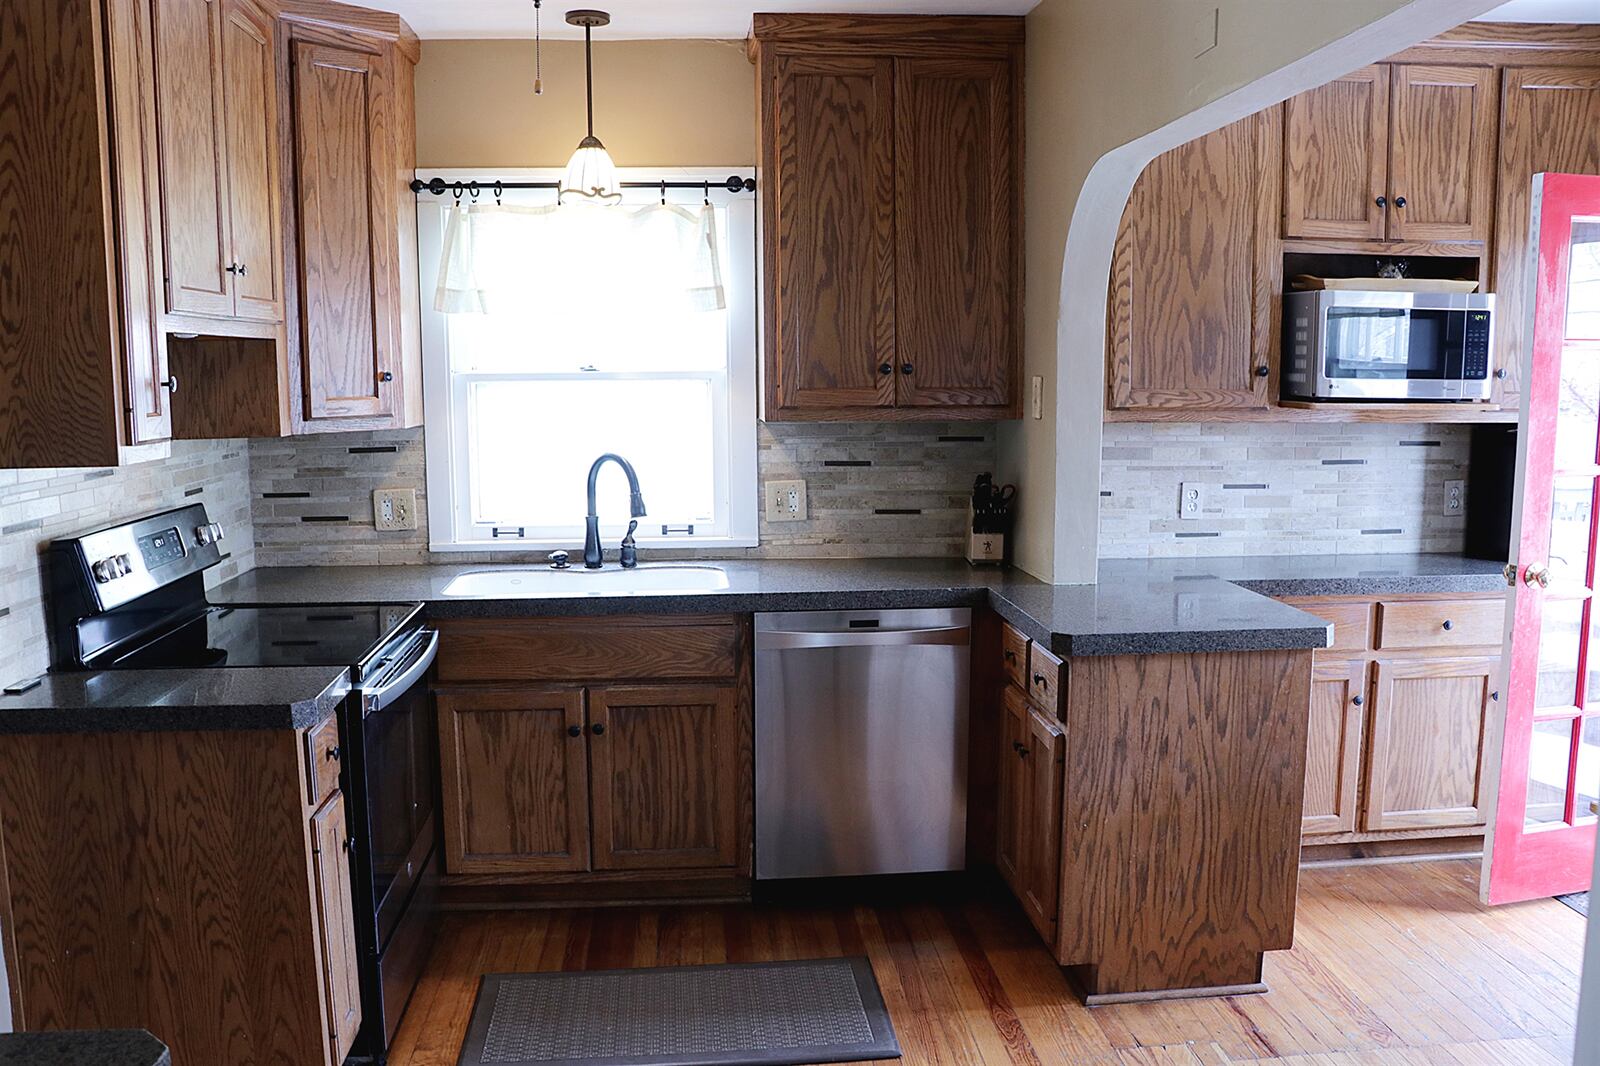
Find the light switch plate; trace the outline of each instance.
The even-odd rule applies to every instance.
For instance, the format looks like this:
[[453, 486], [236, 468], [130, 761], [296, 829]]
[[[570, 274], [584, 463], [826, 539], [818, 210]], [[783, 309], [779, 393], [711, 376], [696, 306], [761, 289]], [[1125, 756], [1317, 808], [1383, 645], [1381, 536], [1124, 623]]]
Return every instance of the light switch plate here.
[[1203, 483], [1191, 482], [1182, 482], [1180, 486], [1180, 499], [1179, 518], [1183, 520], [1197, 520], [1201, 518], [1206, 503], [1206, 487]]
[[1460, 479], [1451, 479], [1444, 482], [1445, 497], [1442, 507], [1442, 514], [1447, 517], [1455, 517], [1463, 515], [1466, 491], [1465, 481]]
[[765, 517], [770, 522], [800, 521], [807, 519], [807, 505], [806, 482], [802, 480], [768, 481], [765, 487]]
[[374, 528], [378, 531], [401, 531], [418, 529], [416, 489], [406, 488], [388, 488], [373, 491]]

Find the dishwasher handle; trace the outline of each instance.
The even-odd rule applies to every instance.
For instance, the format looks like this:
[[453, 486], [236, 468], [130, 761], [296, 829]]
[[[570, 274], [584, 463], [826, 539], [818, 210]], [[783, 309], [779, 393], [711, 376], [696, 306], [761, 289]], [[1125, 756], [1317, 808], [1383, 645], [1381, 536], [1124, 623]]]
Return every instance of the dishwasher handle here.
[[777, 630], [757, 631], [756, 650], [820, 649], [871, 646], [914, 646], [923, 645], [966, 646], [970, 644], [970, 625], [900, 629], [864, 629], [843, 631], [833, 630]]

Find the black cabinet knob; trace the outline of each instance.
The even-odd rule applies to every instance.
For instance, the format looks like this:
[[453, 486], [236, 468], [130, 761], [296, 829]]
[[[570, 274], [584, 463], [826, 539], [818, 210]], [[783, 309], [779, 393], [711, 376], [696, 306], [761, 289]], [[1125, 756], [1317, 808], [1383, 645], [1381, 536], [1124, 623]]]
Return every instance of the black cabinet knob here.
[[179, 386], [179, 382], [176, 376], [172, 375], [158, 383], [160, 386], [168, 390], [170, 394], [175, 394], [178, 390]]
[[383, 371], [378, 374], [377, 378], [380, 383], [388, 383], [393, 381], [393, 373], [390, 371]]
[[1453, 628], [1453, 620], [1447, 619], [1442, 622], [1442, 628], [1447, 631], [1452, 630]]
[[1507, 370], [1504, 368], [1499, 368], [1494, 371], [1494, 376], [1496, 379], [1503, 380], [1507, 378], [1508, 374]]
[[1398, 209], [1404, 209], [1407, 205], [1407, 199], [1403, 196], [1397, 196], [1394, 201], [1394, 206]]
[[352, 838], [346, 837], [342, 843], [342, 850], [348, 853], [353, 852], [355, 844]]
[[1014, 650], [1007, 649], [1002, 654], [1006, 662], [1015, 662], [1017, 657]]
[[1018, 744], [1018, 756], [1024, 758], [1030, 754], [1030, 749], [1024, 746]]
[[1381, 195], [1375, 198], [1375, 203], [1380, 209], [1387, 206], [1387, 198]]
[[1500, 693], [1497, 691], [1492, 691], [1490, 694], [1490, 700], [1498, 702], [1500, 698]]
[[605, 727], [603, 723], [594, 723], [591, 727], [592, 733], [597, 736], [602, 735], [605, 731]]
[[893, 371], [892, 363], [884, 362], [879, 365], [878, 370], [881, 375], [890, 375]]
[[577, 725], [573, 725], [568, 727], [567, 731], [569, 736], [575, 738], [582, 736], [582, 727]]
[[905, 375], [912, 375], [914, 369], [913, 364], [907, 362], [901, 364], [901, 372]]
[[1033, 675], [1032, 680], [1035, 685], [1042, 685], [1045, 683], [1046, 679], [1044, 675], [1037, 673]]
[[1360, 706], [1364, 704], [1364, 696], [1358, 694], [1352, 698], [1352, 703], [1357, 706]]
[[1266, 366], [1257, 366], [1254, 371], [1255, 377], [1264, 378], [1269, 376], [1270, 372], [1269, 368]]
[[1012, 747], [1014, 752], [1019, 752], [1023, 750], [1023, 745], [1019, 742], [1013, 740]]

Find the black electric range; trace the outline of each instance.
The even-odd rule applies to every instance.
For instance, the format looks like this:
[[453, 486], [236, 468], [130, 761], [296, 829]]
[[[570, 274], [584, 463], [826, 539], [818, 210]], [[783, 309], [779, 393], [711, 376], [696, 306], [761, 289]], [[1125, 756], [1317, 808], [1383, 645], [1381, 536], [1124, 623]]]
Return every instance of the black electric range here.
[[360, 956], [363, 1016], [357, 1051], [381, 1064], [434, 937], [438, 872], [437, 725], [427, 679], [437, 652], [438, 634], [421, 623], [422, 604], [346, 606], [266, 606], [213, 604], [207, 600], [203, 571], [220, 562], [225, 531], [197, 504], [54, 542], [49, 555], [52, 652], [56, 670], [200, 670], [245, 667], [329, 666], [348, 669], [353, 693], [338, 709], [340, 780], [352, 841], [352, 907]]

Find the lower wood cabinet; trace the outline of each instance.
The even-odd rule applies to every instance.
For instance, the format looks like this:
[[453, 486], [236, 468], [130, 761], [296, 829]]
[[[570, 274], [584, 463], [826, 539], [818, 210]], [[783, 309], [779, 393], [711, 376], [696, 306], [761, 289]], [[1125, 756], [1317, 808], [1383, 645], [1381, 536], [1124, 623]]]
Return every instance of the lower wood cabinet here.
[[580, 871], [589, 869], [588, 762], [581, 690], [525, 687], [516, 689], [448, 690], [437, 693], [447, 868], [451, 873], [499, 873]]
[[352, 898], [351, 841], [343, 795], [335, 792], [311, 819], [313, 880], [318, 910], [326, 1000], [334, 1063], [342, 1063], [351, 1050], [362, 1020], [358, 959]]
[[447, 873], [493, 879], [498, 883], [561, 884], [589, 877], [641, 881], [690, 872], [747, 878], [751, 867], [752, 721], [750, 706], [748, 618], [615, 618], [598, 627], [592, 618], [442, 622], [438, 701]]
[[1057, 721], [1030, 704], [1020, 690], [1008, 685], [1003, 696], [1003, 721], [999, 779], [999, 837], [996, 865], [1040, 934], [1048, 942], [1054, 942], [1058, 910], [1062, 838], [1063, 768], [1065, 753], [1065, 733]]
[[1365, 659], [1316, 661], [1313, 670], [1302, 835], [1348, 832], [1356, 828], [1367, 684], [1367, 663]]
[[1375, 665], [1371, 740], [1363, 828], [1367, 830], [1411, 829], [1450, 826], [1478, 827], [1484, 824], [1484, 742], [1500, 658], [1480, 657], [1379, 660]]

